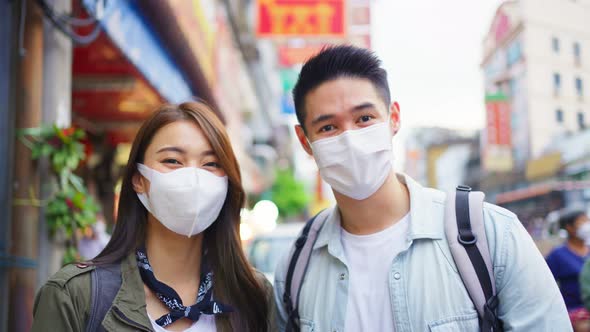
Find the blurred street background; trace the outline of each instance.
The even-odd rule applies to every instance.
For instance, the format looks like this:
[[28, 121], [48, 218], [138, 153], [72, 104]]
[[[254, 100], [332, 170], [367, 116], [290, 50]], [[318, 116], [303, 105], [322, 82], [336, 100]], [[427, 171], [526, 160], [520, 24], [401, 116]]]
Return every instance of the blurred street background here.
[[517, 214], [544, 254], [564, 239], [557, 226], [558, 211], [571, 206], [590, 207], [590, 0], [449, 0], [15, 0], [0, 0], [0, 331], [29, 331], [35, 291], [66, 262], [93, 258], [103, 247], [115, 222], [120, 179], [134, 136], [143, 120], [162, 102], [176, 103], [201, 98], [214, 107], [225, 124], [240, 163], [248, 201], [242, 212], [241, 236], [251, 261], [271, 277], [274, 266], [309, 216], [334, 203], [330, 187], [321, 180], [314, 162], [298, 145], [293, 127], [296, 122], [291, 92], [302, 63], [326, 45], [347, 43], [375, 50], [388, 72], [392, 96], [401, 105], [402, 131], [394, 138], [396, 167], [425, 185], [449, 191], [461, 183], [486, 192], [487, 201], [506, 207]]

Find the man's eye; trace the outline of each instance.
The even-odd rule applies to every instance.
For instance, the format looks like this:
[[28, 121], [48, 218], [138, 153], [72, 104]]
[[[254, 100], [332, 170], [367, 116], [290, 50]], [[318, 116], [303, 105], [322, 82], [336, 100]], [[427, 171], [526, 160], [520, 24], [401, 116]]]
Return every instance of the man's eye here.
[[330, 131], [334, 129], [334, 126], [332, 125], [327, 125], [322, 127], [321, 127], [319, 131], [322, 132], [326, 132]]
[[163, 163], [174, 164], [178, 164], [179, 166], [180, 162], [177, 160], [172, 158], [168, 158], [168, 159], [163, 160]]
[[363, 115], [365, 116], [361, 116], [359, 119], [360, 122], [368, 122], [372, 120], [373, 118], [372, 116], [368, 115]]

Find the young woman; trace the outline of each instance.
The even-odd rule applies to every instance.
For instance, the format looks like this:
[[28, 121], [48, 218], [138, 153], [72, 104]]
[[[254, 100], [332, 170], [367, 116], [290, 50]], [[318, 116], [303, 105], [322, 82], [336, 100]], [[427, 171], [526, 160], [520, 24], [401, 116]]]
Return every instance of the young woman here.
[[[88, 331], [89, 321], [98, 322], [94, 330], [119, 331], [272, 331], [274, 305], [271, 286], [266, 279], [249, 265], [242, 250], [239, 235], [240, 210], [243, 206], [245, 197], [238, 165], [223, 124], [207, 106], [201, 103], [190, 103], [164, 106], [152, 115], [141, 127], [133, 144], [122, 184], [117, 223], [112, 238], [102, 253], [88, 264], [69, 265], [63, 268], [42, 287], [37, 296], [34, 309], [33, 331]], [[114, 268], [120, 280], [114, 300], [107, 297], [107, 285], [118, 278], [105, 277], [98, 283], [93, 279], [106, 275], [96, 272]], [[107, 311], [97, 319], [96, 310], [104, 301], [108, 302]]]

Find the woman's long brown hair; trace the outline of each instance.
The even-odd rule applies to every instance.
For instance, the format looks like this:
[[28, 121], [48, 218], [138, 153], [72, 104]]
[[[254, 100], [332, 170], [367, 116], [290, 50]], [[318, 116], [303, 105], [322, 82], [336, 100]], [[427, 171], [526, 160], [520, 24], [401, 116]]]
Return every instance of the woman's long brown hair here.
[[263, 287], [257, 279], [243, 252], [239, 235], [240, 212], [245, 200], [245, 193], [241, 183], [241, 176], [238, 164], [223, 124], [207, 105], [199, 102], [189, 102], [178, 105], [164, 105], [154, 113], [141, 127], [134, 141], [123, 177], [116, 225], [110, 241], [105, 248], [91, 263], [98, 265], [117, 263], [136, 250], [137, 246], [144, 243], [147, 221], [147, 211], [138, 198], [132, 186], [132, 176], [138, 172], [136, 164], [143, 162], [145, 151], [158, 130], [168, 124], [178, 121], [192, 121], [203, 131], [216, 155], [220, 165], [228, 177], [228, 192], [225, 202], [218, 218], [204, 233], [203, 245], [214, 273], [214, 294], [217, 299], [234, 307], [236, 311], [228, 315], [233, 330], [258, 332], [267, 330], [269, 304]]

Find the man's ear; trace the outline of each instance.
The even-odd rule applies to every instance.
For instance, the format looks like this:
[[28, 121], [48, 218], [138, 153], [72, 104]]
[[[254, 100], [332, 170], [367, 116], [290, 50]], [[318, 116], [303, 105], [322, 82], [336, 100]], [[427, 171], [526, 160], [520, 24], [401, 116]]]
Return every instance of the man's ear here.
[[390, 110], [390, 116], [391, 128], [394, 135], [400, 130], [401, 126], [401, 121], [400, 108], [398, 103], [394, 101], [391, 105]]
[[136, 171], [132, 177], [132, 183], [134, 191], [139, 194], [146, 193], [147, 189], [144, 183], [142, 175], [138, 172]]
[[307, 154], [312, 155], [312, 151], [302, 126], [300, 125], [295, 125], [295, 128], [296, 134], [301, 145], [306, 152]]

